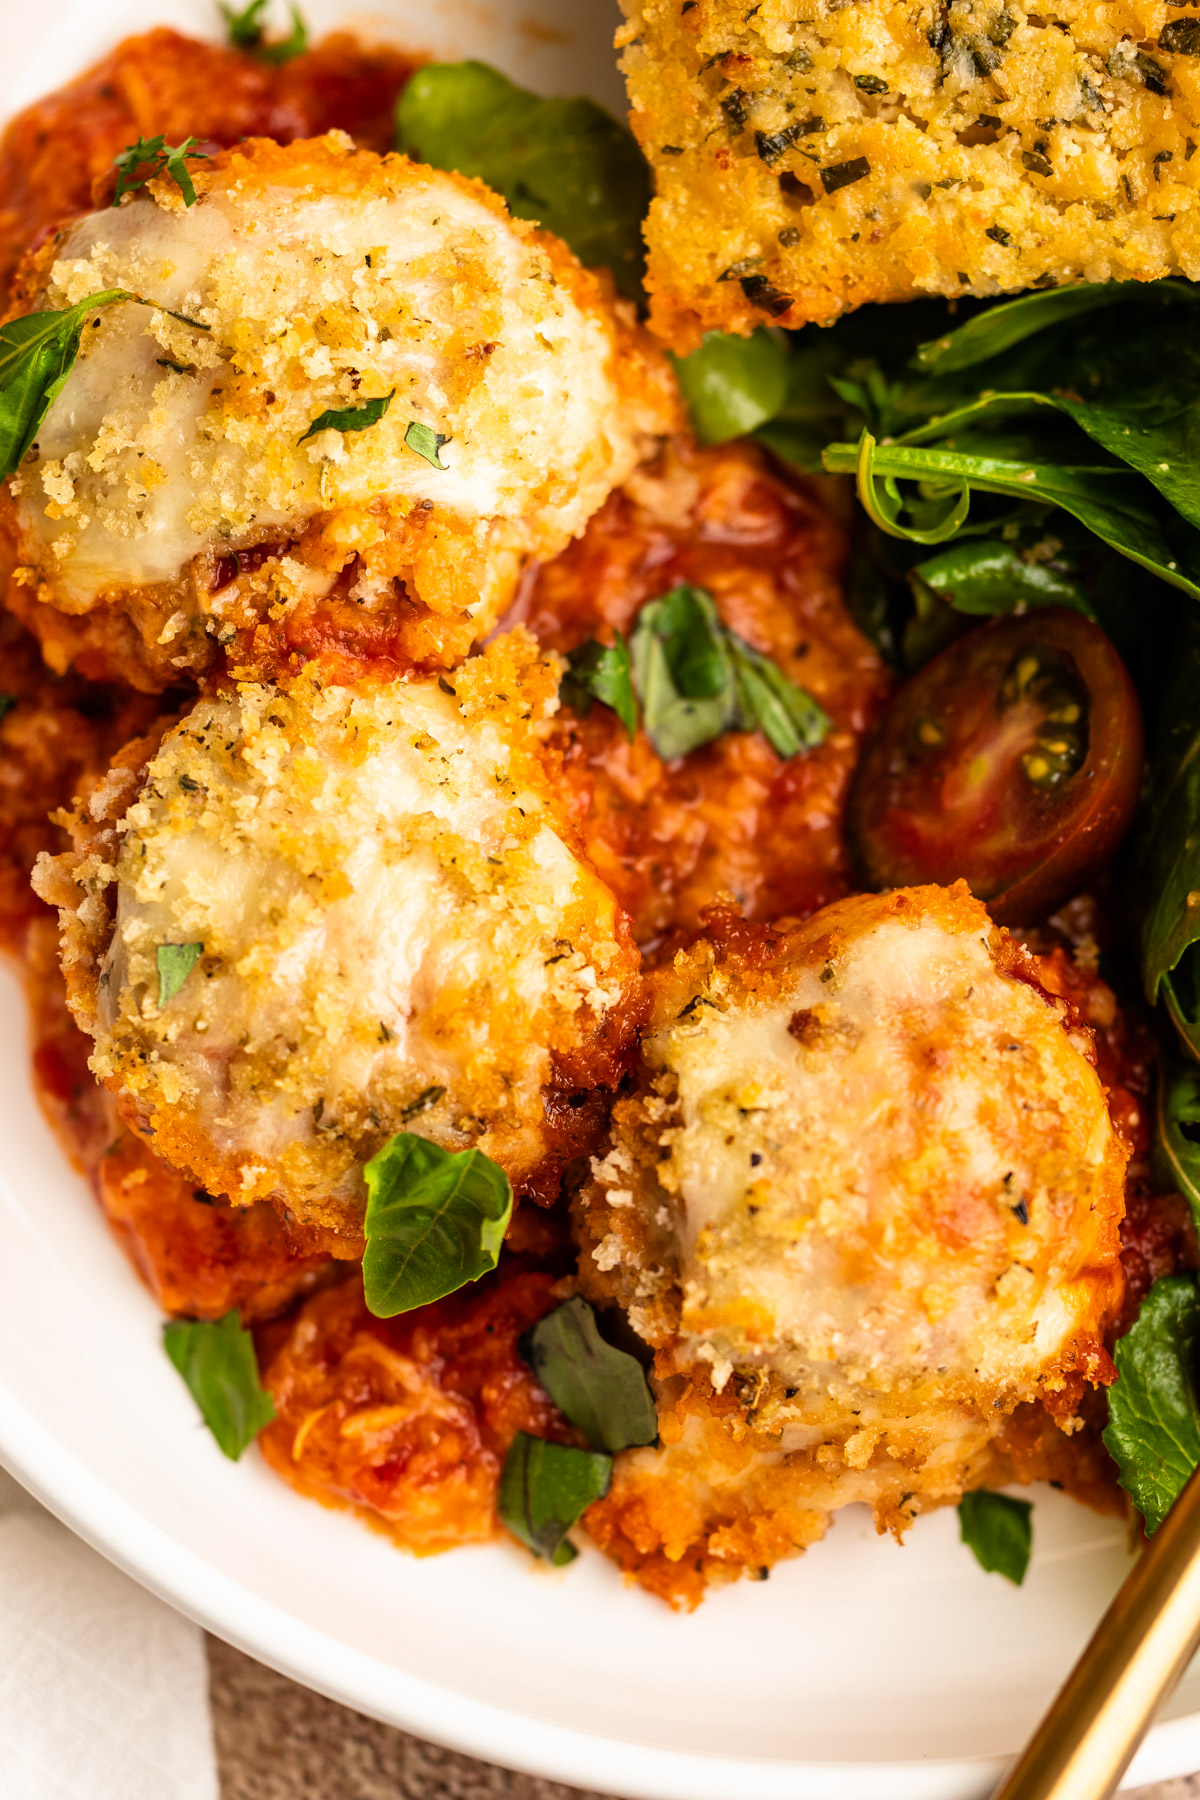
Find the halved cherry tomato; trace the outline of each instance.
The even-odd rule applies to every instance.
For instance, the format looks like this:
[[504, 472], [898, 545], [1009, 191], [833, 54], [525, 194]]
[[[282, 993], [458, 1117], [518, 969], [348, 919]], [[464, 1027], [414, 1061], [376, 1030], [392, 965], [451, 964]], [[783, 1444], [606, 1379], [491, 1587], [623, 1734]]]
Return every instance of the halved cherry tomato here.
[[1111, 857], [1130, 823], [1141, 785], [1145, 745], [1140, 708], [1132, 682], [1111, 642], [1098, 627], [1073, 610], [1039, 609], [990, 623], [955, 641], [900, 690], [868, 740], [855, 772], [846, 815], [851, 851], [864, 884], [878, 888], [964, 879], [1000, 923], [1027, 924], [1045, 916], [1089, 881]]

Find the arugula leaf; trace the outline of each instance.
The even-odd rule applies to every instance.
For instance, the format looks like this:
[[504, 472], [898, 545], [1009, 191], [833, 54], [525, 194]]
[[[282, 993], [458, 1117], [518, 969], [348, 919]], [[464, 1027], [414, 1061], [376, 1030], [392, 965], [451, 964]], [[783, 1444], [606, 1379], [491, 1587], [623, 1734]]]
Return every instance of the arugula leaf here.
[[909, 582], [920, 582], [959, 613], [980, 616], [994, 616], [1033, 606], [1061, 606], [1077, 610], [1094, 619], [1096, 615], [1079, 580], [1047, 563], [1025, 560], [1012, 545], [992, 538], [976, 539], [959, 537], [950, 547], [909, 570]]
[[585, 718], [594, 699], [614, 710], [632, 742], [636, 732], [638, 712], [637, 701], [634, 691], [629, 646], [618, 631], [611, 645], [605, 645], [591, 639], [568, 654], [568, 673], [563, 678], [560, 691], [563, 699]]
[[278, 66], [302, 53], [308, 48], [308, 31], [298, 6], [291, 0], [289, 6], [292, 28], [287, 38], [271, 40], [265, 38], [262, 20], [270, 0], [251, 0], [240, 12], [223, 0], [218, 0], [219, 9], [225, 20], [230, 46], [254, 54], [261, 61]]
[[1200, 689], [1200, 621], [1190, 609], [1180, 609], [1174, 636], [1163, 645], [1160, 667], [1167, 677], [1147, 713], [1158, 725], [1150, 762], [1139, 847], [1138, 886], [1144, 907], [1140, 926], [1142, 978], [1147, 999], [1153, 1004], [1161, 995], [1177, 1028], [1193, 1055], [1200, 1056], [1200, 716], [1195, 699]]
[[709, 592], [684, 583], [641, 609], [630, 642], [634, 679], [642, 704], [644, 726], [658, 755], [667, 761], [682, 756], [730, 730], [762, 730], [778, 754], [788, 758], [823, 741], [831, 721], [810, 695], [790, 682], [774, 663], [724, 626]]
[[1179, 1191], [1188, 1201], [1195, 1224], [1200, 1230], [1200, 1066], [1190, 1060], [1174, 1059], [1158, 1072], [1156, 1103], [1156, 1137], [1151, 1160], [1151, 1172], [1157, 1184], [1165, 1191]]
[[334, 429], [343, 432], [363, 430], [379, 422], [386, 413], [394, 394], [394, 390], [387, 395], [367, 401], [359, 406], [343, 409], [333, 409], [322, 412], [312, 423], [297, 442], [301, 444], [314, 435], [327, 429]]
[[164, 1350], [197, 1402], [205, 1422], [224, 1455], [235, 1462], [263, 1428], [276, 1417], [273, 1399], [261, 1386], [252, 1336], [241, 1324], [240, 1312], [236, 1307], [217, 1321], [170, 1321], [163, 1327]]
[[417, 71], [401, 94], [396, 111], [397, 147], [417, 160], [479, 178], [503, 196], [515, 217], [537, 221], [564, 240], [585, 265], [609, 267], [621, 292], [634, 299], [639, 295], [644, 261], [641, 226], [651, 194], [648, 169], [631, 133], [590, 99], [539, 98], [481, 62], [430, 64]]
[[404, 441], [405, 445], [440, 470], [445, 470], [446, 466], [440, 461], [440, 448], [451, 440], [448, 436], [434, 431], [431, 427], [414, 420], [409, 425], [406, 431]]
[[513, 1207], [513, 1191], [505, 1171], [477, 1149], [453, 1153], [411, 1132], [400, 1132], [363, 1168], [368, 1195], [364, 1226], [367, 1243], [363, 1261], [364, 1294], [368, 1308], [376, 1317], [391, 1317], [442, 1298], [495, 1268]]
[[63, 311], [42, 311], [14, 319], [0, 327], [0, 479], [14, 472], [27, 454], [48, 411], [62, 389], [77, 356], [83, 328], [92, 312], [120, 300], [137, 298], [123, 289], [101, 291]]
[[671, 357], [697, 440], [706, 445], [716, 445], [749, 432], [780, 414], [789, 396], [790, 374], [788, 354], [768, 328], [759, 325], [748, 338], [714, 331], [706, 334], [700, 348], [686, 357]]
[[1030, 1558], [1032, 1542], [1031, 1503], [992, 1490], [980, 1489], [964, 1495], [958, 1505], [961, 1540], [972, 1551], [984, 1571], [998, 1573], [1019, 1587], [1023, 1582]]
[[926, 373], [941, 375], [958, 372], [1001, 354], [1050, 326], [1073, 320], [1086, 313], [1119, 304], [1138, 292], [1136, 284], [1082, 284], [1030, 293], [987, 309], [956, 329], [936, 339], [920, 344], [912, 357], [911, 366]]
[[614, 1454], [626, 1448], [654, 1443], [658, 1434], [656, 1407], [642, 1367], [635, 1357], [608, 1344], [599, 1333], [593, 1308], [576, 1295], [539, 1321], [521, 1347], [539, 1380], [566, 1418], [584, 1434], [593, 1448]]
[[[162, 134], [149, 139], [140, 139], [114, 156], [113, 166], [117, 171], [117, 180], [111, 205], [118, 206], [124, 194], [144, 187], [151, 179], [164, 172], [179, 188], [186, 208], [191, 208], [197, 197], [185, 158], [211, 160], [211, 153], [193, 147], [201, 141], [190, 136], [177, 146], [168, 145]], [[143, 167], [146, 172], [140, 175], [136, 172]]]
[[158, 977], [158, 1006], [161, 1011], [180, 991], [203, 952], [203, 944], [198, 942], [186, 943], [163, 943], [156, 948], [156, 965]]
[[1200, 1335], [1200, 1314], [1195, 1275], [1160, 1278], [1143, 1299], [1137, 1320], [1113, 1350], [1119, 1379], [1108, 1391], [1109, 1424], [1102, 1436], [1105, 1445], [1118, 1467], [1118, 1478], [1143, 1516], [1148, 1534], [1155, 1532], [1200, 1460], [1200, 1424], [1195, 1387]]
[[504, 1465], [499, 1486], [498, 1511], [502, 1523], [536, 1555], [560, 1567], [573, 1560], [577, 1553], [565, 1536], [589, 1506], [608, 1492], [613, 1466], [611, 1456], [555, 1444], [519, 1431], [513, 1440]]

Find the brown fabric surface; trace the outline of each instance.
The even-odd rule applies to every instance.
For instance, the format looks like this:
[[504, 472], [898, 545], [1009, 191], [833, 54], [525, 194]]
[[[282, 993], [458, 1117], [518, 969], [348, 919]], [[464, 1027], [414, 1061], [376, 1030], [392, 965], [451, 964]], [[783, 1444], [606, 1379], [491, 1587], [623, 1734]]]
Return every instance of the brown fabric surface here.
[[[604, 1800], [603, 1796], [513, 1772], [450, 1752], [371, 1720], [307, 1690], [212, 1637], [208, 1640], [213, 1718], [222, 1800]], [[1127, 1800], [1200, 1800], [1200, 1774], [1136, 1790]]]
[[513, 1772], [448, 1751], [371, 1720], [302, 1687], [212, 1637], [208, 1641], [213, 1724], [222, 1800], [605, 1800], [601, 1796]]

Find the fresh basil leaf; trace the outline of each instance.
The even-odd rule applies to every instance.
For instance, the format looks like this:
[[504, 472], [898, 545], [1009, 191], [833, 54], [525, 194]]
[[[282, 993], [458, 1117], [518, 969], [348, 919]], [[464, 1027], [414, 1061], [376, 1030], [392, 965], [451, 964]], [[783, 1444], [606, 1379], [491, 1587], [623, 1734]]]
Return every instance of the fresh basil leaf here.
[[707, 332], [699, 349], [685, 357], [671, 357], [696, 437], [704, 445], [716, 445], [753, 431], [779, 414], [789, 397], [789, 355], [769, 329], [759, 325], [748, 338], [720, 332]]
[[440, 448], [451, 440], [448, 436], [434, 431], [431, 427], [413, 420], [406, 430], [404, 441], [408, 448], [421, 456], [437, 469], [442, 470], [446, 469], [440, 458]]
[[[1083, 465], [1045, 464], [945, 448], [894, 444], [882, 447], [865, 430], [858, 444], [828, 445], [822, 458], [827, 471], [858, 474], [860, 501], [878, 527], [891, 535], [929, 544], [945, 541], [967, 523], [972, 490], [1056, 505], [1075, 517], [1107, 545], [1194, 598], [1200, 598], [1200, 535], [1156, 510], [1145, 485], [1116, 463]], [[898, 489], [900, 479], [918, 483], [936, 496], [929, 500], [920, 492], [906, 500]]]
[[560, 690], [563, 700], [585, 718], [594, 699], [615, 711], [631, 742], [636, 734], [638, 710], [633, 685], [632, 666], [628, 644], [618, 631], [611, 645], [604, 645], [592, 639], [568, 654], [568, 671], [563, 679]]
[[164, 1350], [192, 1394], [211, 1433], [225, 1456], [236, 1461], [258, 1434], [276, 1416], [273, 1401], [261, 1385], [251, 1332], [243, 1327], [236, 1307], [218, 1321], [170, 1321], [163, 1327]]
[[1180, 608], [1173, 635], [1163, 645], [1160, 666], [1166, 678], [1146, 712], [1155, 725], [1141, 826], [1137, 874], [1142, 916], [1140, 930], [1143, 987], [1149, 1002], [1163, 999], [1176, 1026], [1193, 1055], [1200, 1057], [1200, 713], [1196, 698], [1200, 690], [1200, 621], [1190, 608]]
[[742, 721], [741, 729], [760, 729], [780, 757], [787, 759], [822, 743], [831, 726], [831, 720], [811, 695], [791, 682], [774, 662], [731, 632], [729, 638]]
[[1061, 324], [1089, 312], [1119, 304], [1129, 297], [1133, 284], [1081, 284], [1031, 293], [989, 308], [956, 329], [919, 346], [911, 359], [911, 366], [933, 376], [958, 372], [1001, 354], [1049, 326]]
[[[121, 151], [112, 161], [118, 177], [111, 206], [118, 206], [125, 193], [144, 187], [154, 177], [165, 172], [179, 188], [186, 207], [190, 208], [196, 201], [196, 191], [185, 162], [187, 158], [211, 160], [211, 153], [194, 147], [201, 141], [190, 136], [177, 146], [168, 145], [163, 134], [150, 139], [141, 139]], [[147, 172], [139, 176], [137, 171], [142, 168]]]
[[503, 1169], [477, 1149], [453, 1153], [411, 1132], [400, 1132], [363, 1168], [368, 1195], [364, 1226], [367, 1243], [363, 1261], [364, 1296], [369, 1310], [377, 1317], [391, 1317], [442, 1298], [495, 1268], [513, 1207], [513, 1190]]
[[692, 751], [736, 726], [739, 716], [738, 693], [726, 636], [710, 594], [683, 583], [641, 609], [630, 640], [634, 678], [642, 705], [644, 727], [658, 755], [668, 761]]
[[83, 328], [92, 312], [120, 300], [136, 298], [123, 289], [100, 291], [66, 310], [38, 312], [12, 320], [0, 327], [0, 479], [13, 473], [27, 454], [48, 411], [62, 389], [77, 356]]
[[1108, 1391], [1109, 1421], [1102, 1440], [1118, 1467], [1118, 1478], [1143, 1516], [1148, 1534], [1155, 1532], [1200, 1460], [1200, 1419], [1196, 1396], [1197, 1355], [1200, 1350], [1200, 1316], [1195, 1275], [1160, 1278], [1143, 1299], [1137, 1320], [1113, 1350], [1119, 1379]]
[[658, 1435], [656, 1408], [642, 1366], [635, 1357], [608, 1344], [600, 1334], [592, 1307], [577, 1295], [544, 1317], [531, 1331], [522, 1347], [539, 1381], [568, 1420], [582, 1432], [594, 1449], [614, 1454], [626, 1448], [654, 1443]]
[[1165, 1191], [1178, 1191], [1188, 1201], [1195, 1224], [1200, 1230], [1200, 1066], [1189, 1059], [1174, 1059], [1160, 1070], [1157, 1084], [1156, 1137], [1151, 1160], [1151, 1172], [1157, 1184]]
[[223, 0], [219, 0], [219, 9], [225, 19], [229, 41], [232, 47], [251, 53], [263, 62], [279, 66], [304, 52], [308, 46], [308, 30], [296, 4], [290, 3], [291, 31], [285, 39], [266, 40], [262, 21], [270, 0], [249, 0], [249, 4], [239, 12]]
[[1033, 606], [1059, 606], [1077, 610], [1092, 618], [1096, 616], [1079, 579], [1046, 563], [1026, 560], [1009, 544], [992, 539], [961, 539], [937, 555], [918, 564], [910, 571], [909, 579], [919, 581], [958, 612], [978, 616], [994, 616]]
[[156, 965], [158, 977], [158, 1006], [160, 1011], [179, 993], [203, 951], [203, 944], [198, 942], [185, 943], [161, 943], [156, 950]]
[[958, 1505], [961, 1540], [972, 1551], [983, 1570], [1000, 1574], [1017, 1586], [1022, 1584], [1029, 1564], [1032, 1542], [1031, 1503], [992, 1490], [980, 1489], [964, 1495]]
[[651, 194], [648, 168], [630, 131], [589, 99], [539, 99], [483, 63], [430, 64], [417, 71], [402, 93], [396, 108], [397, 147], [418, 160], [481, 179], [504, 197], [515, 217], [538, 222], [563, 239], [585, 265], [609, 267], [622, 294], [637, 298], [645, 259], [640, 228]]
[[533, 1553], [560, 1567], [572, 1561], [577, 1553], [565, 1536], [587, 1509], [609, 1491], [613, 1463], [609, 1455], [554, 1444], [520, 1431], [514, 1438], [504, 1465], [499, 1486], [498, 1511], [502, 1523]]
[[394, 391], [388, 395], [366, 401], [362, 405], [344, 409], [333, 409], [322, 412], [311, 424], [297, 443], [302, 443], [316, 434], [327, 429], [333, 429], [343, 432], [363, 430], [379, 422], [388, 411]]

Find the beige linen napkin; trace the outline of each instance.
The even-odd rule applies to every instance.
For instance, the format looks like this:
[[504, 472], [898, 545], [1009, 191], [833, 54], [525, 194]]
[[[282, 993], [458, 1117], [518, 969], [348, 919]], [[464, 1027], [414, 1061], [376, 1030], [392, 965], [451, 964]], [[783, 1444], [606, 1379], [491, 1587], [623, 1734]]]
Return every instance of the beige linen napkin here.
[[205, 1643], [200, 1629], [147, 1592], [67, 1530], [0, 1469], [0, 1800], [219, 1800], [209, 1708]]

